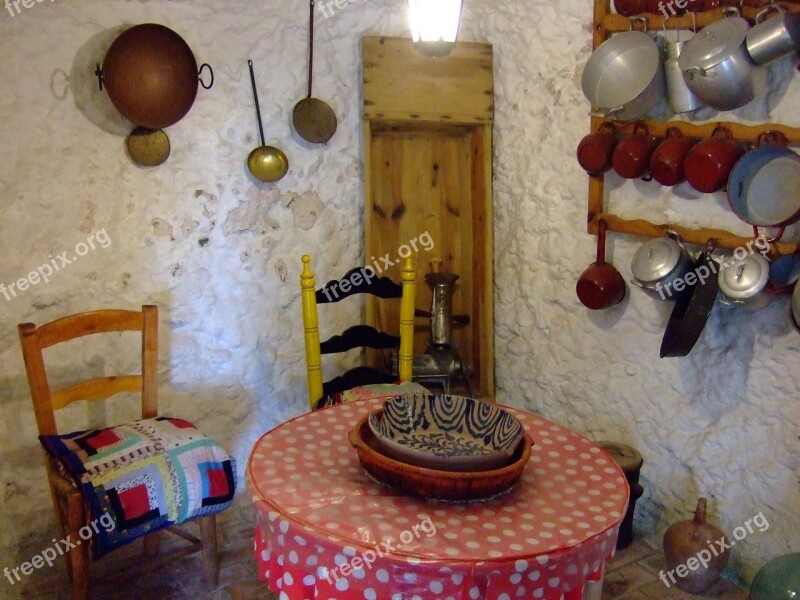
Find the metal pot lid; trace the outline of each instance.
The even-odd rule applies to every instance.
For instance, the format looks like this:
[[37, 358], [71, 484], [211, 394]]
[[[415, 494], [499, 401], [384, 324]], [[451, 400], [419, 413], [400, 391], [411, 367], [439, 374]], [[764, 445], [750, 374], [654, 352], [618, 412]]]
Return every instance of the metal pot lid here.
[[719, 286], [721, 291], [731, 299], [748, 299], [762, 291], [767, 284], [769, 276], [769, 263], [766, 258], [759, 254], [754, 254], [729, 265], [719, 273]]
[[668, 276], [679, 264], [681, 257], [682, 247], [673, 239], [665, 237], [651, 240], [642, 245], [637, 251], [632, 260], [631, 268], [633, 276], [642, 283], [651, 283], [659, 281]]
[[721, 63], [737, 52], [745, 41], [749, 24], [743, 17], [728, 17], [712, 23], [688, 40], [679, 57], [679, 64], [682, 70], [697, 68], [704, 70], [710, 69]]

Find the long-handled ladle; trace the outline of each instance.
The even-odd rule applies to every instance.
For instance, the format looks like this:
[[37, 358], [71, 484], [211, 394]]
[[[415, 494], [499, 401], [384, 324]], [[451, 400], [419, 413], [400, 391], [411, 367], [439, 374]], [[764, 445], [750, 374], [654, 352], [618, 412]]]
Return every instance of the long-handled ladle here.
[[275, 182], [284, 177], [288, 171], [289, 163], [285, 154], [279, 149], [265, 144], [264, 134], [252, 60], [248, 60], [252, 88], [258, 123], [261, 145], [250, 152], [247, 161], [248, 167], [253, 176], [264, 182]]

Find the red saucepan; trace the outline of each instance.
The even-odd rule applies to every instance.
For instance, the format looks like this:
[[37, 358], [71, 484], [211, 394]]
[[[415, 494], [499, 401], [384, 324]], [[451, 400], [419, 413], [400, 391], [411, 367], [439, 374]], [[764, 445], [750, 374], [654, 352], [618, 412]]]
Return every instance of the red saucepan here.
[[576, 291], [580, 301], [587, 307], [593, 310], [608, 308], [621, 302], [624, 297], [626, 288], [625, 282], [621, 274], [611, 265], [605, 262], [605, 244], [607, 224], [602, 218], [598, 224], [597, 261], [584, 270], [577, 283]]

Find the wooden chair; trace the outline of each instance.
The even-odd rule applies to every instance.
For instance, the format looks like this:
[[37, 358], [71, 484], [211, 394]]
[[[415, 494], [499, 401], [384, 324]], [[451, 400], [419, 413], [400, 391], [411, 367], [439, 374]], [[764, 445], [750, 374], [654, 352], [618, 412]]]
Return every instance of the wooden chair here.
[[[54, 411], [79, 400], [101, 400], [122, 392], [141, 392], [141, 418], [145, 419], [157, 417], [157, 346], [158, 310], [156, 306], [143, 306], [141, 311], [119, 310], [101, 310], [82, 313], [59, 319], [38, 327], [31, 322], [18, 325], [23, 356], [37, 424], [40, 435], [58, 435]], [[60, 343], [91, 334], [126, 331], [140, 332], [142, 340], [141, 353], [141, 374], [103, 377], [87, 380], [56, 390], [50, 390], [42, 350]], [[57, 519], [63, 539], [69, 534], [72, 540], [80, 539], [78, 531], [89, 523], [88, 505], [81, 491], [72, 480], [60, 474], [54, 459], [45, 453], [45, 466]], [[168, 558], [176, 558], [202, 551], [205, 573], [216, 588], [218, 572], [218, 557], [216, 543], [216, 523], [214, 514], [197, 519], [201, 540], [176, 527], [168, 527], [170, 531], [190, 542], [191, 546], [172, 553]], [[88, 595], [90, 561], [89, 544], [82, 544], [73, 548], [64, 555], [69, 576], [72, 581], [73, 600], [84, 600]], [[145, 555], [155, 554], [158, 550], [160, 530], [144, 537]]]
[[[302, 259], [301, 289], [308, 384], [308, 399], [312, 410], [318, 407], [326, 398], [357, 386], [381, 383], [406, 382], [411, 381], [412, 371], [414, 326], [415, 272], [411, 257], [405, 259], [402, 271], [402, 284], [398, 284], [385, 277], [378, 278], [375, 273], [365, 268], [357, 268], [350, 271], [341, 279], [329, 281], [322, 289], [315, 290], [315, 279], [310, 267], [311, 258], [305, 254]], [[400, 298], [399, 335], [387, 334], [365, 324], [351, 327], [341, 334], [320, 343], [317, 305], [337, 302], [355, 294], [370, 294], [382, 299]], [[355, 367], [340, 376], [323, 383], [321, 359], [322, 354], [340, 353], [358, 347], [378, 349], [398, 349], [398, 373], [381, 372], [371, 367]]]

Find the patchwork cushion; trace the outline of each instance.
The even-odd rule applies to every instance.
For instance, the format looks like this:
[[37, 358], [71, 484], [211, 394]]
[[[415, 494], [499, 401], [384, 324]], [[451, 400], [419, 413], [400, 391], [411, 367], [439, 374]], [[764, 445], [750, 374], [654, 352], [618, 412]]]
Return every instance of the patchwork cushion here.
[[92, 518], [105, 526], [93, 526], [92, 545], [95, 559], [115, 548], [158, 529], [218, 512], [229, 506], [236, 491], [235, 460], [212, 440], [201, 433], [187, 420], [167, 417], [156, 417], [105, 429], [80, 431], [62, 435], [39, 436], [43, 447], [55, 460], [61, 472], [81, 488], [89, 503]]
[[404, 382], [396, 384], [376, 384], [356, 387], [349, 390], [320, 399], [315, 408], [317, 410], [327, 407], [365, 399], [377, 399], [387, 398], [399, 395], [419, 393], [428, 393], [428, 390], [420, 384], [413, 382]]

